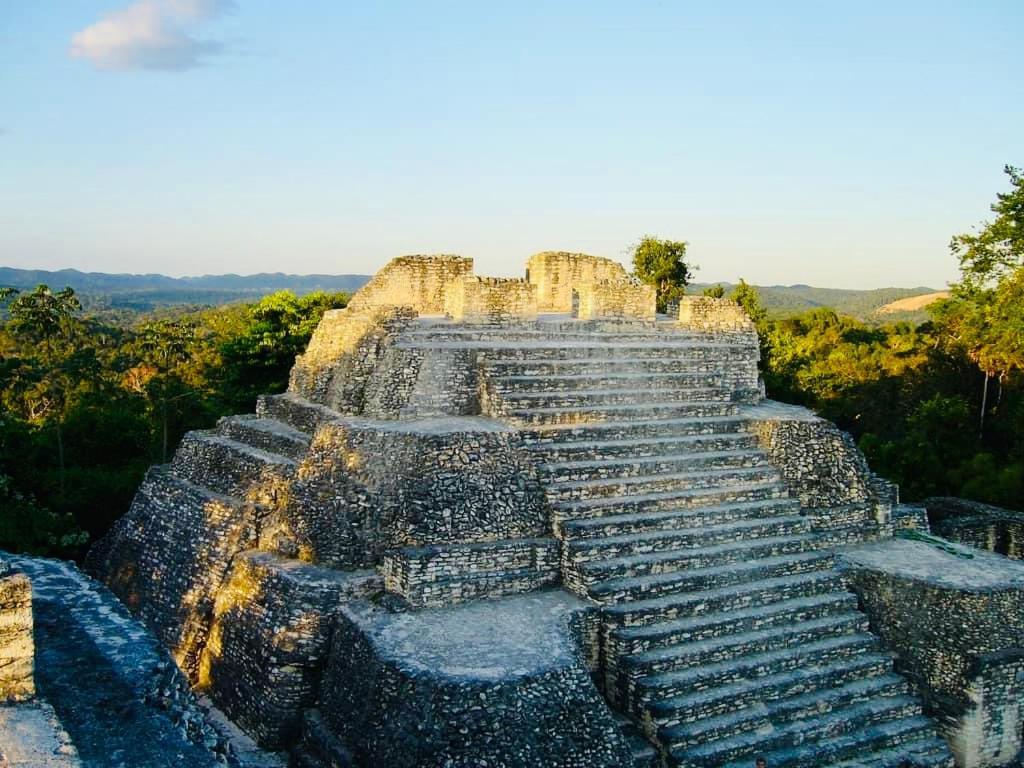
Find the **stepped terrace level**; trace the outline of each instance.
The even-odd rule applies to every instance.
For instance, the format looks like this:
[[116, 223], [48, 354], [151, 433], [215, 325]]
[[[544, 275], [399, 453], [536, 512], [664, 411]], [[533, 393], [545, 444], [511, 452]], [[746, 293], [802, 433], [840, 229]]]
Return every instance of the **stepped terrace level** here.
[[[260, 397], [255, 413], [223, 419], [213, 430], [190, 433], [169, 466], [151, 469], [129, 513], [91, 553], [89, 566], [155, 631], [193, 683], [266, 748], [288, 751], [301, 766], [749, 766], [761, 754], [774, 766], [953, 766], [943, 734], [870, 626], [836, 564], [836, 549], [892, 537], [895, 489], [872, 473], [849, 436], [803, 409], [766, 402], [758, 376], [759, 339], [740, 307], [722, 299], [685, 298], [675, 316], [656, 315], [653, 292], [612, 262], [576, 254], [545, 253], [533, 258], [524, 280], [483, 280], [459, 257], [404, 257], [391, 262], [342, 310], [328, 312], [293, 369], [288, 392]], [[494, 650], [526, 643], [520, 654]]]

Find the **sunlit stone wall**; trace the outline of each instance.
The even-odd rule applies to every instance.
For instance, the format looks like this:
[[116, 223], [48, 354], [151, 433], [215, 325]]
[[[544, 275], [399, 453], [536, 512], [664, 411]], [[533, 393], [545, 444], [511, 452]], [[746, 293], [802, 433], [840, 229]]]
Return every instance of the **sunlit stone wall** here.
[[606, 258], [577, 253], [559, 252], [541, 252], [529, 258], [527, 266], [527, 279], [537, 287], [537, 307], [539, 312], [571, 313], [574, 306], [573, 292], [578, 286], [604, 280], [621, 280], [628, 276], [622, 264]]
[[614, 280], [600, 280], [590, 283], [580, 284], [577, 288], [579, 299], [577, 314], [582, 319], [624, 318], [631, 319], [654, 320], [656, 316], [656, 292], [653, 286], [646, 285], [634, 279], [623, 278]]
[[537, 287], [522, 279], [487, 278], [468, 276], [450, 283], [446, 294], [445, 311], [452, 319], [472, 323], [498, 323], [513, 320], [531, 320], [537, 317]]
[[34, 677], [34, 656], [32, 602], [32, 588], [28, 577], [14, 569], [0, 557], [0, 702], [26, 700], [35, 694]]

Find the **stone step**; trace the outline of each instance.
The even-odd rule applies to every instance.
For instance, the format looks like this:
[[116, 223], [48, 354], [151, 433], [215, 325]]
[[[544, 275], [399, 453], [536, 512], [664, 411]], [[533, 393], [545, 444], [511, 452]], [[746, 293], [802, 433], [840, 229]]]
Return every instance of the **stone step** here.
[[857, 597], [852, 592], [838, 591], [753, 606], [748, 608], [711, 613], [636, 627], [614, 627], [608, 633], [605, 644], [607, 656], [616, 658], [689, 642], [697, 642], [737, 634], [743, 634], [856, 611], [858, 604]]
[[650, 675], [635, 681], [635, 691], [631, 699], [633, 711], [638, 712], [653, 701], [728, 685], [741, 681], [765, 677], [790, 670], [813, 667], [848, 659], [877, 650], [878, 640], [873, 635], [853, 634], [834, 637], [794, 647], [752, 654], [718, 663]]
[[705, 727], [712, 733], [716, 727], [728, 728], [728, 717], [742, 718], [752, 713], [765, 711], [765, 707], [773, 702], [783, 701], [812, 692], [816, 694], [825, 689], [838, 689], [848, 684], [869, 680], [897, 680], [905, 685], [904, 679], [892, 673], [892, 658], [889, 654], [865, 652], [832, 661], [751, 676], [728, 684], [682, 692], [677, 695], [655, 698], [645, 706], [644, 713], [658, 729], [670, 734], [675, 727], [699, 729]]
[[[598, 343], [671, 342], [699, 343], [708, 341], [708, 334], [676, 328], [633, 326], [627, 326], [620, 329], [600, 329], [580, 327], [580, 321], [575, 321], [575, 325], [540, 323], [532, 327], [512, 327], [506, 324], [498, 326], [439, 326], [423, 328], [407, 328], [402, 333], [403, 340], [419, 342], [465, 342], [484, 341], [508, 344], [533, 341]], [[714, 338], [717, 343], [744, 343], [739, 340]]]
[[728, 402], [710, 403], [656, 402], [633, 404], [565, 406], [546, 408], [512, 409], [503, 415], [506, 419], [518, 425], [584, 425], [596, 422], [612, 421], [625, 419], [648, 420], [718, 417], [736, 415], [739, 409], [736, 405]]
[[[492, 379], [507, 376], [531, 376], [543, 379], [553, 376], [590, 376], [623, 373], [664, 373], [685, 374], [693, 376], [713, 376], [721, 378], [723, 384], [731, 380], [723, 378], [723, 370], [732, 367], [733, 361], [716, 359], [691, 359], [653, 356], [640, 358], [618, 357], [586, 357], [538, 359], [487, 359], [482, 362], [486, 379]], [[756, 356], [740, 361], [741, 365], [755, 366]]]
[[632, 513], [562, 521], [556, 532], [562, 539], [576, 539], [608, 537], [652, 531], [664, 531], [697, 527], [755, 518], [766, 519], [798, 514], [800, 510], [799, 500], [789, 498], [773, 499], [650, 512]]
[[545, 484], [546, 496], [551, 503], [587, 499], [621, 499], [679, 490], [690, 490], [706, 488], [721, 488], [763, 482], [781, 482], [781, 475], [778, 470], [765, 463], [756, 466], [706, 468], [668, 473], [650, 473], [642, 475], [549, 483]]
[[640, 388], [624, 389], [610, 389], [605, 389], [546, 392], [497, 392], [497, 397], [505, 411], [519, 412], [523, 410], [546, 409], [584, 408], [609, 405], [635, 405], [645, 403], [730, 403], [733, 399], [732, 390], [723, 388], [649, 389]]
[[705, 768], [717, 768], [746, 757], [749, 762], [756, 755], [768, 755], [768, 764], [774, 766], [813, 766], [830, 765], [838, 759], [863, 756], [871, 751], [897, 745], [908, 736], [919, 737], [934, 734], [935, 727], [932, 721], [922, 716], [921, 705], [915, 698], [908, 696], [886, 697], [850, 704], [835, 711], [754, 733], [746, 733], [687, 749], [673, 750], [673, 758], [689, 765]]
[[609, 593], [602, 590], [595, 592], [593, 588], [608, 580], [634, 577], [684, 573], [680, 577], [693, 576], [692, 569], [703, 569], [807, 552], [816, 548], [817, 536], [806, 534], [793, 534], [742, 541], [730, 541], [709, 546], [623, 556], [601, 560], [573, 564], [568, 570], [579, 573], [581, 582], [591, 588], [590, 594], [599, 600]]
[[496, 342], [484, 344], [473, 342], [442, 342], [438, 344], [399, 341], [396, 346], [403, 348], [460, 349], [481, 349], [480, 360], [486, 366], [498, 366], [521, 362], [607, 359], [636, 361], [647, 360], [675, 360], [692, 362], [713, 361], [718, 363], [754, 361], [758, 360], [758, 350], [755, 345], [707, 340], [687, 340], [653, 339], [649, 341], [585, 341], [569, 342], [557, 338], [549, 340], [532, 342]]
[[489, 379], [489, 384], [499, 395], [538, 393], [550, 394], [557, 393], [575, 393], [581, 391], [599, 391], [611, 389], [623, 389], [638, 391], [708, 388], [722, 388], [722, 377], [715, 374], [696, 374], [672, 372], [625, 371], [616, 373], [598, 372], [591, 374], [553, 374], [545, 376], [507, 374], [495, 376]]
[[275, 419], [297, 430], [312, 435], [320, 424], [340, 418], [340, 414], [325, 406], [312, 402], [292, 393], [286, 393], [275, 395], [260, 395], [257, 399], [257, 417]]
[[868, 633], [868, 620], [866, 615], [856, 612], [847, 612], [771, 628], [754, 630], [744, 633], [662, 647], [623, 657], [620, 661], [620, 671], [623, 683], [634, 681], [656, 674], [679, 671], [737, 660], [756, 654], [788, 649], [832, 638]]
[[502, 541], [403, 548], [386, 553], [381, 567], [387, 591], [401, 595], [414, 607], [428, 607], [452, 604], [475, 598], [515, 594], [557, 584], [560, 580], [559, 545], [555, 539], [515, 539]]
[[300, 459], [306, 453], [311, 440], [310, 435], [275, 419], [263, 418], [253, 415], [237, 415], [222, 418], [218, 422], [216, 428], [217, 433], [242, 443], [296, 460]]
[[170, 465], [175, 475], [219, 493], [245, 498], [261, 486], [274, 487], [290, 478], [298, 466], [296, 462], [282, 455], [265, 451], [209, 431], [193, 431], [185, 435]]
[[[930, 718], [919, 716], [886, 721], [857, 728], [854, 723], [863, 723], [869, 716], [870, 708], [860, 705], [859, 709], [846, 715], [838, 713], [823, 722], [796, 746], [785, 746], [764, 755], [771, 768], [819, 768], [823, 766], [834, 766], [842, 761], [853, 760], [855, 765], [871, 761], [871, 754], [893, 749], [905, 743], [936, 737], [935, 723]], [[718, 768], [738, 768], [751, 765], [749, 757], [743, 760], [729, 763], [714, 762], [690, 763]], [[818, 732], [838, 734], [830, 737], [814, 737]], [[853, 731], [843, 726], [856, 727]], [[794, 740], [801, 739], [794, 733]], [[745, 752], [749, 756], [754, 752]]]
[[[832, 569], [835, 554], [827, 550], [812, 550], [794, 554], [782, 555], [757, 560], [742, 558], [714, 566], [603, 581], [590, 587], [589, 596], [606, 605], [604, 611], [605, 617], [624, 625], [641, 625], [663, 620], [728, 610], [844, 589], [841, 575]], [[749, 552], [749, 548], [738, 553]]]
[[727, 714], [701, 718], [675, 725], [662, 727], [657, 735], [668, 750], [680, 751], [736, 736], [766, 730], [798, 720], [803, 720], [825, 712], [831, 712], [851, 704], [888, 697], [906, 696], [911, 690], [905, 679], [895, 674], [879, 674], [837, 684], [838, 677], [824, 677], [816, 681], [822, 685], [816, 687], [808, 680], [798, 694], [776, 698], [757, 698], [750, 702], [744, 699], [745, 706]]
[[621, 732], [629, 747], [633, 759], [632, 768], [662, 768], [660, 755], [654, 745], [644, 737], [637, 725], [627, 718], [614, 711], [612, 713], [618, 724]]
[[834, 764], [831, 768], [906, 768], [910, 765], [914, 768], [954, 768], [955, 762], [947, 741], [939, 736], [926, 736], [923, 738], [904, 742], [898, 746], [873, 752], [869, 755], [857, 757]]
[[[533, 450], [546, 450], [553, 446], [557, 448], [569, 443], [603, 443], [607, 441], [627, 441], [657, 439], [676, 439], [686, 436], [715, 436], [742, 433], [750, 422], [746, 418], [738, 416], [718, 416], [714, 417], [684, 417], [668, 419], [643, 419], [597, 422], [586, 424], [560, 424], [534, 425], [520, 430], [521, 437], [526, 445]], [[593, 454], [597, 459], [602, 454]], [[750, 437], [744, 433], [742, 437]], [[566, 446], [572, 448], [579, 446]]]
[[576, 461], [547, 462], [538, 464], [538, 471], [542, 480], [549, 484], [571, 483], [585, 481], [622, 479], [662, 474], [733, 468], [768, 467], [767, 457], [762, 451], [754, 449], [737, 450], [666, 453], [648, 457], [588, 459]]
[[786, 489], [776, 480], [758, 480], [753, 482], [735, 483], [718, 487], [669, 490], [628, 496], [615, 496], [552, 502], [553, 518], [556, 525], [561, 525], [564, 521], [624, 514], [635, 514], [671, 510], [689, 509], [717, 505], [788, 498]]
[[[685, 453], [745, 451], [758, 448], [758, 441], [755, 435], [741, 432], [721, 432], [706, 434], [678, 435], [663, 437], [644, 437], [609, 440], [566, 442], [534, 442], [527, 445], [527, 449], [540, 461], [554, 466], [561, 462], [624, 461]], [[547, 430], [553, 433], [557, 430]]]
[[674, 553], [684, 557], [687, 550], [696, 549], [702, 552], [713, 546], [773, 538], [796, 536], [810, 531], [810, 520], [799, 515], [764, 519], [748, 519], [685, 529], [673, 529], [644, 532], [599, 538], [567, 539], [562, 553], [565, 561], [579, 567], [592, 563], [605, 563], [609, 560], [658, 553]]

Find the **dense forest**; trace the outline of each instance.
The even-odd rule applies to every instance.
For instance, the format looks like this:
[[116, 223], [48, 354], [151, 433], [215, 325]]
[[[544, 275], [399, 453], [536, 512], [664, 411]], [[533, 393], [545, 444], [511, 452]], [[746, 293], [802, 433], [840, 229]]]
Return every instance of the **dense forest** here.
[[[285, 290], [253, 302], [209, 309], [126, 315], [116, 322], [85, 312], [73, 288], [54, 291], [42, 284], [32, 290], [0, 289], [5, 318], [0, 336], [0, 549], [75, 557], [124, 513], [147, 466], [168, 460], [184, 431], [212, 426], [221, 415], [252, 411], [257, 393], [283, 391], [295, 355], [302, 351], [325, 309], [345, 306], [345, 293], [314, 293], [300, 298]], [[1011, 191], [1000, 195], [992, 208], [997, 217], [974, 233], [953, 238], [952, 253], [960, 261], [961, 277], [949, 298], [929, 306], [927, 322], [875, 325], [823, 308], [784, 318], [768, 313], [757, 290], [740, 280], [730, 293], [755, 318], [762, 339], [762, 371], [770, 397], [810, 406], [854, 435], [876, 471], [900, 484], [904, 501], [948, 493], [1019, 509], [1024, 505], [1024, 175], [1008, 167]], [[689, 277], [680, 266], [686, 244], [645, 240], [652, 279], [678, 293], [666, 276]]]
[[313, 293], [300, 298], [289, 292], [276, 292], [254, 303], [136, 318], [134, 322], [115, 324], [86, 315], [73, 289], [54, 291], [43, 285], [26, 292], [0, 289], [8, 315], [0, 331], [0, 549], [75, 557], [125, 512], [147, 466], [168, 460], [184, 431], [212, 426], [221, 415], [252, 411], [258, 393], [283, 391], [295, 355], [302, 351], [325, 309], [345, 306], [346, 293]]

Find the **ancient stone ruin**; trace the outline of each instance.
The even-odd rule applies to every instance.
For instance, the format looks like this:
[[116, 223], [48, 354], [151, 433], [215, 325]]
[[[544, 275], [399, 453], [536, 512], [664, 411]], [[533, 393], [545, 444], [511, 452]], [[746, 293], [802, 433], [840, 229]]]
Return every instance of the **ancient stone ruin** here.
[[914, 510], [898, 506], [896, 488], [872, 474], [850, 437], [806, 410], [766, 401], [758, 378], [759, 338], [742, 309], [727, 300], [687, 296], [672, 317], [656, 315], [653, 289], [634, 281], [616, 262], [578, 254], [542, 253], [529, 259], [525, 280], [473, 276], [471, 260], [453, 256], [401, 257], [388, 264], [341, 310], [328, 312], [293, 370], [287, 393], [260, 397], [256, 414], [224, 418], [213, 430], [188, 433], [170, 465], [151, 468], [129, 512], [91, 552], [87, 567], [155, 634], [192, 686], [260, 746], [304, 768], [752, 766], [759, 755], [771, 766], [953, 766], [1000, 765], [1016, 759], [1021, 735], [1024, 567], [1001, 558], [998, 575], [986, 581], [961, 549], [893, 539], [894, 529], [923, 527]]

